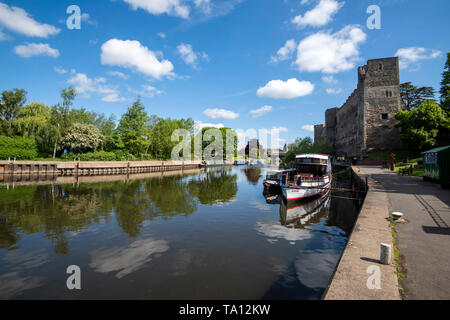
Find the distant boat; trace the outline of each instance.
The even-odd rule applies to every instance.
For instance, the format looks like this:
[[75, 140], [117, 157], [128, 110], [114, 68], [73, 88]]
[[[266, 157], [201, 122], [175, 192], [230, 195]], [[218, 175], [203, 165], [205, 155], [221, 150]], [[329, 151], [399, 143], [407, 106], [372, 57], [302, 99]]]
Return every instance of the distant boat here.
[[277, 189], [281, 187], [281, 184], [282, 176], [291, 173], [295, 173], [297, 169], [288, 169], [286, 170], [272, 170], [267, 172], [265, 180], [263, 182], [265, 189]]
[[282, 177], [281, 186], [284, 198], [289, 201], [311, 198], [326, 195], [331, 188], [332, 177], [331, 172], [331, 160], [329, 155], [315, 154], [300, 154], [296, 156], [296, 172], [290, 172]]

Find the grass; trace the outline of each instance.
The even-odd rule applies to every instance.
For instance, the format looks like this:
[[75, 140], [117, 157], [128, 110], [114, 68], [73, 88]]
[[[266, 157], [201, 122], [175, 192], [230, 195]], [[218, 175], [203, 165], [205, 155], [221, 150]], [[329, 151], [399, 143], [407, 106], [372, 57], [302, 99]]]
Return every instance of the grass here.
[[418, 158], [409, 160], [407, 165], [406, 165], [402, 162], [396, 163], [396, 172], [399, 172], [404, 169], [410, 167], [410, 165], [413, 165], [413, 171], [412, 176], [416, 176], [420, 177], [423, 176], [424, 170], [422, 169], [415, 169], [414, 166], [415, 166], [419, 163], [417, 162], [420, 161], [424, 158]]
[[400, 285], [400, 281], [406, 278], [406, 275], [402, 272], [404, 271], [401, 265], [400, 264], [400, 253], [398, 248], [396, 245], [398, 241], [398, 235], [396, 231], [395, 230], [395, 224], [393, 219], [392, 214], [389, 214], [389, 220], [390, 224], [389, 225], [391, 229], [393, 245], [394, 261], [396, 269], [395, 275], [396, 274], [399, 281], [399, 289], [400, 295], [403, 299], [404, 295], [404, 290]]

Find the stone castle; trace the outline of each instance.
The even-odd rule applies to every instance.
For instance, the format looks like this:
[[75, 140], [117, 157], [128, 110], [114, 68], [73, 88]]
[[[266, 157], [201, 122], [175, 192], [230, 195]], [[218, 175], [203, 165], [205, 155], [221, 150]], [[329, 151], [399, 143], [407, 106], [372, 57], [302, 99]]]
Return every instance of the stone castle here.
[[394, 116], [397, 112], [406, 108], [400, 94], [399, 64], [398, 57], [368, 60], [367, 65], [358, 68], [358, 83], [357, 87], [344, 104], [339, 108], [328, 109], [325, 114], [325, 124], [321, 124], [314, 127], [315, 140], [324, 142], [335, 151], [337, 156], [349, 159], [357, 158], [361, 160], [371, 152], [393, 150], [402, 148], [399, 129], [395, 127], [398, 123]]

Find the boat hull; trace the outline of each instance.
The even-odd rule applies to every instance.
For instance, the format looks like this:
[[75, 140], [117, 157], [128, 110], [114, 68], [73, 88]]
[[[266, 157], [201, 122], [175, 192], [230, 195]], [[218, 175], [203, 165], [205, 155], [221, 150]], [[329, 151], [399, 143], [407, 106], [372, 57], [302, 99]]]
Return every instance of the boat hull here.
[[291, 201], [323, 196], [327, 194], [331, 187], [331, 181], [325, 184], [312, 187], [294, 187], [282, 186], [282, 192], [284, 197], [287, 201]]

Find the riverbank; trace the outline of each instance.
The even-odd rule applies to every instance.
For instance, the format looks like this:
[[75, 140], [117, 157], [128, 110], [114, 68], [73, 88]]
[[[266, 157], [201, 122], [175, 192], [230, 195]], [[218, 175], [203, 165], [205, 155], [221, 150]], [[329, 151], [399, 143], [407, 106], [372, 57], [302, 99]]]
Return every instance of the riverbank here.
[[[384, 243], [393, 246], [392, 233], [388, 220], [389, 216], [388, 200], [386, 192], [379, 183], [375, 180], [363, 168], [351, 167], [355, 174], [363, 181], [367, 180], [369, 189], [352, 233], [324, 298], [326, 300], [399, 300], [400, 296], [398, 288], [398, 281], [394, 262], [388, 265], [384, 265], [379, 262], [380, 256], [380, 244]], [[369, 278], [374, 275], [374, 270], [380, 270], [380, 288], [373, 287]]]
[[[199, 160], [193, 161], [74, 161], [70, 162], [56, 161], [0, 161], [0, 175], [31, 175], [36, 174], [40, 175], [75, 176], [109, 175], [143, 173], [171, 171], [200, 168], [204, 165], [203, 161]], [[232, 165], [232, 163], [224, 163], [227, 165]]]

